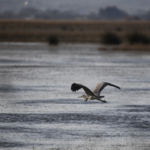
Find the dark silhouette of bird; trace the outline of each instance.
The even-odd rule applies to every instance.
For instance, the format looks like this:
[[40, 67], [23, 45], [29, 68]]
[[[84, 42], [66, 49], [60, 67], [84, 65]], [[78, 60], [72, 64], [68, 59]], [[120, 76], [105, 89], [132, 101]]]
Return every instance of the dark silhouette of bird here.
[[93, 91], [93, 92], [88, 88], [85, 86], [81, 84], [74, 83], [71, 85], [71, 89], [74, 93], [75, 92], [81, 89], [81, 88], [85, 91], [86, 95], [83, 95], [78, 98], [84, 98], [85, 101], [89, 100], [87, 99], [92, 100], [98, 100], [104, 102], [105, 102], [107, 101], [100, 99], [104, 97], [105, 96], [100, 96], [101, 91], [107, 86], [111, 86], [117, 88], [121, 90], [121, 88], [113, 84], [106, 82], [101, 82], [97, 83], [97, 84], [94, 90]]

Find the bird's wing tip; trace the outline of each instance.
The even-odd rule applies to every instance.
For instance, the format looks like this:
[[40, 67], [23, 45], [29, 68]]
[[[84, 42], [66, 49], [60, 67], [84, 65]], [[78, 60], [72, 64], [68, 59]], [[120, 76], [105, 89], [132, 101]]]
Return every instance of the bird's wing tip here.
[[74, 92], [78, 91], [81, 87], [79, 84], [75, 83], [74, 82], [71, 86], [71, 90]]

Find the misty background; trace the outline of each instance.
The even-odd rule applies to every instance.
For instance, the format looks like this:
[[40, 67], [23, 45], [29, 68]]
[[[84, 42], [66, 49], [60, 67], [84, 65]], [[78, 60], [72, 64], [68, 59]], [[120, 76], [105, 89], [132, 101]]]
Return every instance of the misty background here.
[[103, 0], [99, 1], [100, 0], [75, 0], [77, 1], [69, 0], [41, 0], [29, 0], [31, 1], [23, 0], [0, 0], [0, 19], [56, 19], [54, 20], [61, 19], [73, 19], [78, 20], [82, 19], [88, 20], [92, 19], [93, 20], [149, 20], [150, 18], [150, 1], [148, 0], [131, 0], [133, 1], [125, 0], [106, 0], [108, 1]]

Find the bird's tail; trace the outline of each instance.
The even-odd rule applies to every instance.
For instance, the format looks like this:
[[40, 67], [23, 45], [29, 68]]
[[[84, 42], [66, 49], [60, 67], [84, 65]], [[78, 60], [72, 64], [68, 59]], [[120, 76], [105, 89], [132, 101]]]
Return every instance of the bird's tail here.
[[107, 101], [99, 99], [98, 100], [104, 103], [107, 103]]

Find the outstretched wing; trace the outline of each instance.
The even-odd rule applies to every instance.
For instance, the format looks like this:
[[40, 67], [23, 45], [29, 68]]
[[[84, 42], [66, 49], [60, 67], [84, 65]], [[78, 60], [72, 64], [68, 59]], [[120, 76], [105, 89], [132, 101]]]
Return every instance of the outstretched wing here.
[[97, 96], [99, 96], [101, 91], [107, 86], [107, 85], [112, 86], [116, 88], [121, 89], [121, 88], [117, 86], [110, 83], [104, 82], [100, 83], [100, 81], [96, 86], [94, 90], [93, 89], [93, 93]]
[[75, 92], [81, 89], [82, 88], [85, 92], [87, 95], [94, 96], [93, 92], [85, 86], [81, 84], [74, 83], [71, 85], [71, 89], [74, 93]]

